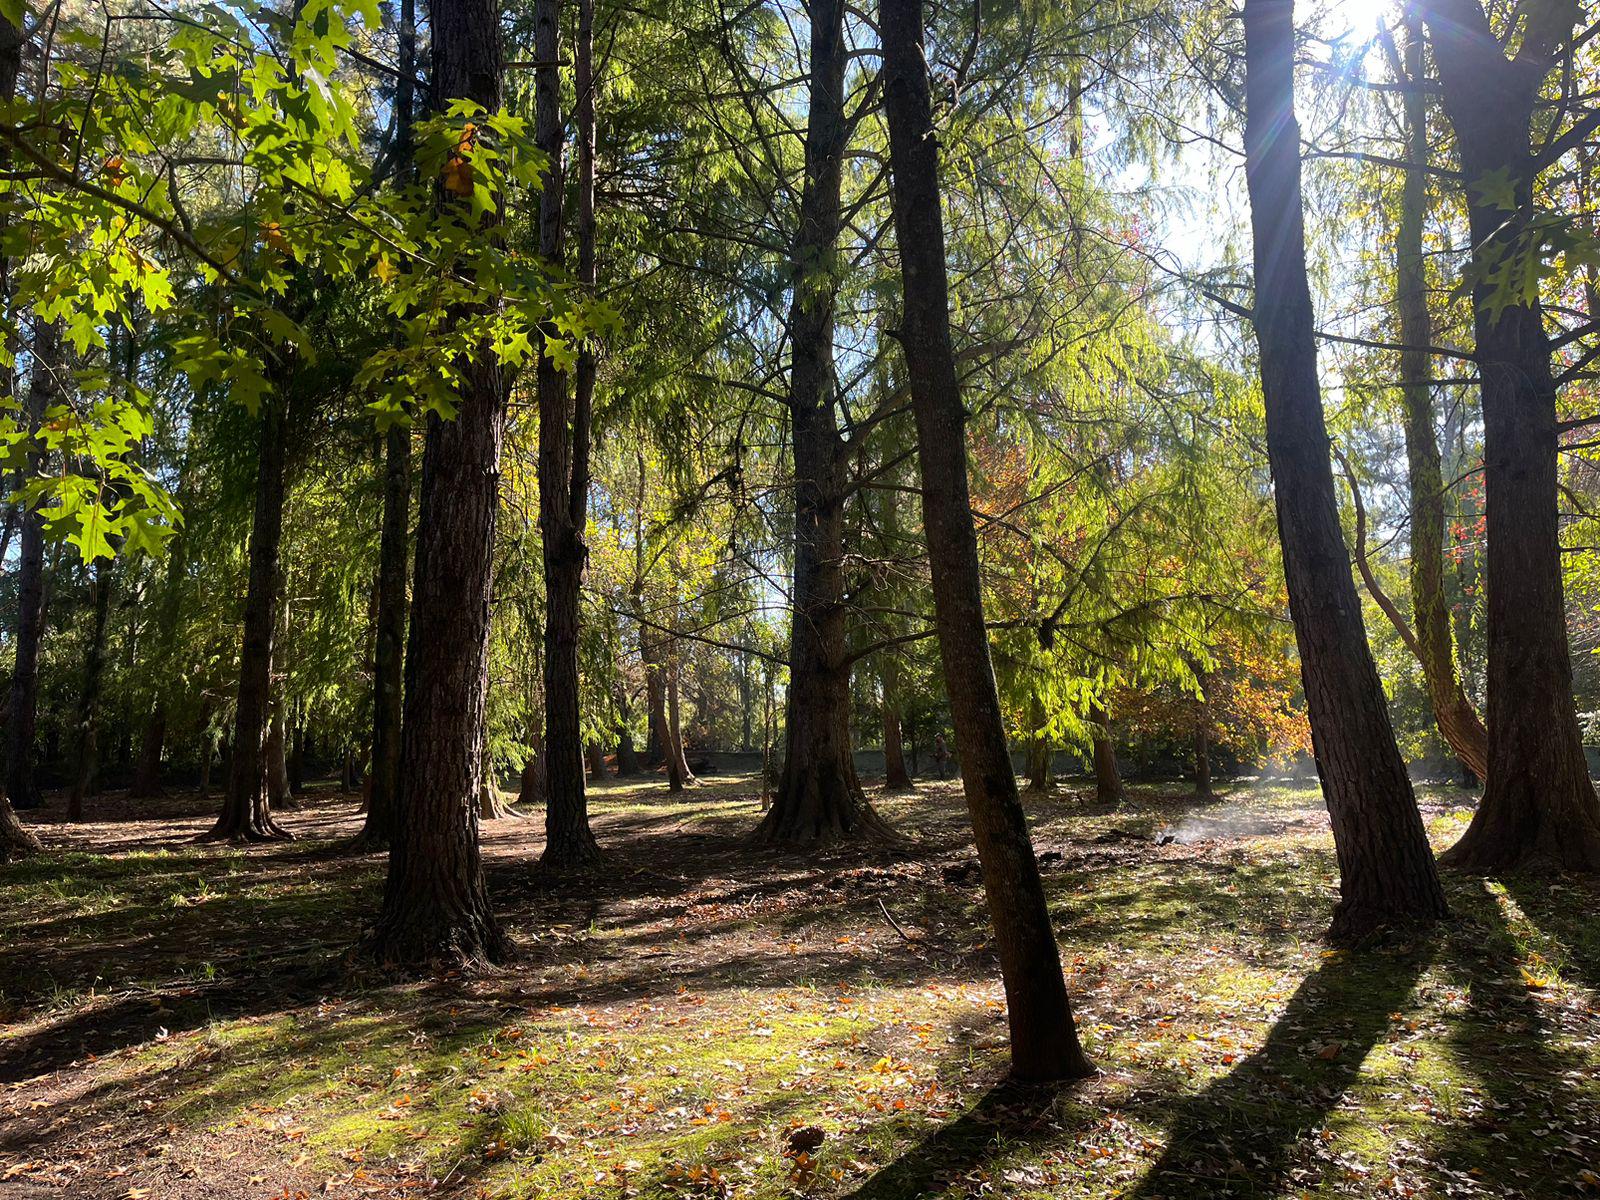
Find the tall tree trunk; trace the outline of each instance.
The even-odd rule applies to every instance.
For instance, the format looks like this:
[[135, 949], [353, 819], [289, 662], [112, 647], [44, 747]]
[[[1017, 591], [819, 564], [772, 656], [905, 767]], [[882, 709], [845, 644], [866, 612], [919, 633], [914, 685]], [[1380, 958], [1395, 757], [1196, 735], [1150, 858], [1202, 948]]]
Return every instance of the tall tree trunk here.
[[587, 764], [587, 772], [591, 781], [602, 782], [606, 779], [606, 770], [603, 747], [597, 742], [592, 741], [588, 743], [586, 752]]
[[1124, 799], [1124, 790], [1110, 733], [1108, 716], [1102, 705], [1096, 704], [1091, 707], [1089, 716], [1095, 727], [1092, 739], [1092, 754], [1096, 786], [1096, 800], [1101, 803], [1114, 803]]
[[129, 791], [130, 798], [146, 798], [161, 795], [163, 791], [161, 779], [168, 719], [165, 697], [158, 694], [145, 721], [140, 740], [140, 748], [133, 782]]
[[304, 794], [307, 790], [305, 782], [306, 732], [302, 724], [296, 722], [292, 731], [287, 768], [290, 795], [297, 796]]
[[1444, 582], [1445, 491], [1433, 406], [1430, 344], [1432, 340], [1423, 245], [1427, 199], [1426, 184], [1427, 143], [1422, 28], [1414, 5], [1406, 6], [1407, 41], [1404, 53], [1404, 73], [1409, 84], [1404, 99], [1408, 167], [1404, 179], [1397, 240], [1396, 300], [1402, 349], [1400, 356], [1402, 418], [1407, 453], [1411, 542], [1410, 581], [1418, 656], [1438, 728], [1454, 754], [1481, 779], [1487, 776], [1487, 733], [1464, 689], [1458, 672]]
[[1196, 724], [1193, 736], [1193, 753], [1195, 762], [1194, 775], [1195, 799], [1205, 802], [1215, 800], [1212, 779], [1210, 751], [1209, 726], [1207, 718], [1202, 715]]
[[209, 800], [210, 796], [211, 774], [213, 761], [217, 753], [218, 734], [211, 724], [211, 703], [208, 698], [202, 701], [202, 706], [199, 722], [199, 735], [200, 757], [197, 793], [200, 800]]
[[385, 433], [385, 463], [375, 625], [372, 732], [372, 753], [365, 822], [355, 844], [365, 849], [387, 848], [396, 828], [402, 730], [404, 662], [407, 615], [407, 580], [410, 548], [411, 432], [409, 426], [395, 426]]
[[1049, 792], [1053, 785], [1051, 776], [1052, 756], [1050, 744], [1042, 730], [1045, 723], [1045, 715], [1042, 701], [1035, 695], [1030, 702], [1030, 721], [1036, 731], [1026, 745], [1026, 768], [1030, 791]]
[[1058, 1081], [1093, 1072], [1078, 1042], [1045, 897], [1010, 758], [985, 627], [978, 553], [967, 479], [965, 420], [949, 327], [949, 297], [935, 135], [923, 41], [922, 0], [881, 0], [879, 10], [883, 52], [884, 98], [889, 127], [893, 219], [901, 258], [904, 316], [900, 340], [905, 353], [917, 432], [923, 508], [940, 655], [963, 765], [963, 786], [975, 836], [1008, 1004], [1014, 1077]]
[[[0, 774], [0, 864], [40, 852], [41, 845], [36, 837], [19, 823], [8, 797], [5, 776]], [[21, 60], [21, 29], [6, 16], [0, 15], [0, 100], [9, 103], [14, 99]], [[7, 256], [0, 254], [0, 302], [10, 296], [10, 262]], [[26, 520], [15, 506], [8, 509], [8, 519], [15, 513], [20, 520]], [[10, 526], [8, 522], [7, 546], [9, 550]], [[14, 376], [8, 370], [4, 375], [8, 380]], [[0, 562], [4, 562], [4, 554], [0, 552]]]
[[[1529, 15], [1516, 58], [1508, 59], [1477, 0], [1418, 0], [1432, 40], [1446, 111], [1454, 128], [1464, 180], [1476, 271], [1472, 299], [1484, 428], [1488, 582], [1487, 605], [1488, 764], [1484, 794], [1468, 830], [1443, 859], [1449, 865], [1476, 871], [1500, 871], [1537, 859], [1575, 870], [1600, 871], [1600, 801], [1590, 780], [1574, 701], [1559, 540], [1556, 393], [1541, 301], [1498, 294], [1494, 268], [1522, 246], [1534, 208], [1532, 139], [1542, 83], [1559, 60], [1579, 9], [1550, 6]], [[1494, 175], [1511, 183], [1516, 209], [1509, 212], [1477, 186]]]
[[233, 746], [226, 794], [216, 825], [200, 840], [225, 840], [241, 843], [291, 838], [271, 817], [269, 740], [272, 714], [271, 677], [281, 583], [280, 560], [285, 492], [286, 416], [285, 381], [281, 372], [273, 392], [262, 402], [254, 515], [249, 543], [249, 561]]
[[751, 680], [750, 652], [742, 650], [739, 655], [739, 680], [741, 728], [739, 749], [743, 753], [747, 753], [752, 749], [753, 729], [753, 690]]
[[[0, 501], [5, 501], [3, 523], [0, 523], [0, 563], [7, 561], [10, 545], [21, 520], [21, 506], [5, 500], [11, 492], [9, 472], [0, 473]], [[19, 474], [17, 481], [19, 487], [23, 481]], [[4, 302], [4, 294], [0, 292], [0, 303]], [[12, 374], [7, 370], [6, 375]]]
[[675, 653], [669, 656], [666, 668], [666, 692], [669, 734], [680, 772], [686, 780], [694, 779], [687, 762], [682, 727], [679, 686], [678, 662]]
[[625, 686], [619, 684], [616, 690], [616, 701], [618, 712], [616, 766], [616, 773], [619, 778], [637, 776], [640, 772], [640, 766], [631, 731], [631, 707]]
[[300, 807], [295, 799], [288, 768], [288, 732], [285, 705], [281, 698], [273, 699], [266, 746], [266, 761], [269, 811], [293, 810]]
[[1446, 914], [1445, 901], [1403, 760], [1396, 746], [1382, 685], [1369, 650], [1337, 509], [1317, 368], [1312, 305], [1305, 267], [1299, 130], [1294, 113], [1292, 0], [1246, 0], [1247, 171], [1254, 235], [1255, 286], [1254, 323], [1259, 344], [1269, 453], [1288, 590], [1317, 761], [1341, 867], [1342, 893], [1329, 933], [1336, 939], [1357, 938], [1390, 921], [1433, 920]]
[[75, 736], [76, 766], [68, 800], [68, 819], [74, 821], [82, 820], [84, 799], [95, 779], [98, 766], [98, 720], [105, 661], [106, 635], [114, 570], [113, 560], [99, 559], [94, 566], [94, 612], [76, 720]]
[[[45, 625], [45, 558], [43, 518], [36, 507], [23, 512], [17, 576], [18, 614], [6, 735], [6, 789], [12, 805], [19, 810], [37, 808], [44, 803], [34, 775], [40, 649]], [[26, 416], [30, 431], [37, 431], [47, 409], [60, 400], [64, 368], [58, 322], [35, 322], [33, 357]], [[44, 467], [44, 454], [36, 449], [29, 452], [25, 468], [28, 477], [36, 477]]]
[[543, 747], [543, 734], [535, 730], [530, 735], [531, 746], [521, 774], [519, 795], [517, 804], [531, 808], [543, 805], [546, 800], [546, 765]]
[[841, 194], [842, 164], [848, 140], [844, 103], [844, 0], [814, 0], [810, 9], [810, 100], [805, 145], [805, 171], [793, 251], [790, 319], [791, 371], [788, 402], [795, 477], [795, 533], [786, 755], [773, 806], [754, 833], [755, 840], [766, 844], [801, 845], [851, 839], [894, 840], [895, 834], [869, 804], [855, 771], [849, 725], [850, 664], [847, 652], [844, 589], [844, 517], [846, 449], [837, 427], [834, 344], [837, 244], [843, 221]]
[[[546, 845], [540, 863], [557, 869], [591, 865], [601, 858], [590, 826], [585, 789], [578, 658], [581, 583], [587, 557], [584, 535], [587, 513], [591, 411], [596, 364], [587, 344], [579, 352], [570, 404], [566, 378], [544, 353], [538, 363], [540, 525], [546, 593], [545, 651], [544, 664], [547, 764]], [[563, 251], [563, 126], [560, 105], [558, 0], [538, 0], [536, 7], [536, 138], [550, 163], [540, 207], [540, 254], [549, 262], [561, 264]], [[595, 282], [593, 193], [595, 123], [592, 68], [593, 0], [579, 0], [579, 24], [575, 54], [575, 88], [577, 97], [579, 284], [588, 291]]]
[[[363, 951], [379, 962], [415, 969], [437, 964], [467, 966], [503, 960], [511, 950], [490, 909], [482, 868], [478, 819], [500, 457], [509, 385], [489, 345], [479, 345], [460, 366], [458, 415], [449, 423], [432, 414], [426, 421], [411, 619], [408, 636], [398, 821], [391, 847], [382, 909]], [[489, 0], [436, 0], [431, 9], [433, 36], [433, 110], [442, 113], [453, 99], [470, 99], [492, 113], [501, 109], [503, 66], [499, 8]], [[497, 239], [498, 216], [492, 212], [483, 218], [482, 236]], [[439, 189], [440, 205], [463, 203]]]
[[[412, 433], [411, 425], [397, 423], [384, 432], [384, 475], [377, 586], [373, 670], [372, 755], [363, 829], [352, 844], [364, 850], [387, 849], [396, 829], [404, 696], [403, 692], [410, 532]], [[416, 39], [415, 0], [401, 0], [396, 93], [396, 136], [402, 181], [409, 182], [415, 175], [413, 129], [415, 109]]]
[[669, 793], [681, 792], [692, 779], [683, 757], [681, 744], [675, 739], [673, 725], [669, 719], [667, 699], [667, 668], [664, 661], [664, 637], [652, 634], [641, 626], [641, 655], [645, 667], [649, 725], [656, 748], [666, 768]]
[[892, 791], [910, 790], [912, 786], [905, 760], [901, 725], [899, 660], [891, 649], [882, 655], [882, 713], [883, 745], [885, 760], [885, 789]]

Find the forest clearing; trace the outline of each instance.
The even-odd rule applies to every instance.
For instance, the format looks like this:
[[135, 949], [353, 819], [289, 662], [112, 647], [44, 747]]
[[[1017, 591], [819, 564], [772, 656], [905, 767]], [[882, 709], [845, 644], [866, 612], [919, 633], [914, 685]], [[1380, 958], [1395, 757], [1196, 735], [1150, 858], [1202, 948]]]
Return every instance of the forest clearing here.
[[238, 1200], [434, 1196], [457, 1200], [1475, 1197], [1600, 1197], [1600, 3], [1561, 0], [0, 0], [0, 1200]]
[[[928, 782], [884, 808], [919, 840], [909, 855], [752, 856], [741, 837], [757, 813], [753, 779], [717, 781], [680, 805], [637, 783], [595, 789], [595, 823], [611, 862], [605, 875], [541, 889], [521, 865], [537, 853], [538, 823], [507, 818], [484, 826], [485, 872], [520, 956], [501, 973], [388, 987], [345, 974], [331, 961], [382, 888], [376, 859], [328, 873], [329, 845], [356, 828], [350, 799], [319, 788], [289, 820], [303, 840], [265, 855], [186, 845], [206, 817], [189, 803], [135, 819], [48, 826], [57, 852], [7, 876], [3, 903], [24, 918], [0, 959], [9, 1035], [0, 1044], [0, 1172], [8, 1197], [480, 1196], [1207, 1196], [1580, 1196], [1594, 1192], [1600, 1148], [1599, 932], [1593, 886], [1529, 877], [1458, 881], [1449, 894], [1459, 918], [1436, 944], [1399, 938], [1357, 955], [1327, 950], [1318, 935], [1334, 877], [1325, 812], [1306, 784], [1241, 788], [1213, 806], [1143, 787], [1115, 809], [1065, 792], [1040, 808], [1034, 827], [1086, 1045], [1101, 1075], [1072, 1087], [1008, 1088], [1001, 1002], [955, 785]], [[1460, 792], [1421, 795], [1433, 840], [1446, 845], [1468, 816]], [[1157, 845], [1159, 832], [1189, 818], [1198, 842]]]

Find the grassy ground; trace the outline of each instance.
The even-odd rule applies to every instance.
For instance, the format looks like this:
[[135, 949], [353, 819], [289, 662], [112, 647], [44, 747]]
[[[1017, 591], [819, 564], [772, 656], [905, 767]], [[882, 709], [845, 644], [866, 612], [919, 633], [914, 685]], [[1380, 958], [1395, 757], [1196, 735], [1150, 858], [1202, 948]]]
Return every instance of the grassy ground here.
[[[1029, 801], [1083, 1033], [1102, 1073], [1068, 1089], [1005, 1088], [1004, 1014], [956, 784], [933, 783], [881, 807], [920, 842], [910, 855], [770, 856], [740, 844], [758, 816], [748, 780], [731, 780], [669, 803], [658, 783], [601, 788], [593, 807], [609, 866], [595, 877], [549, 882], [535, 873], [539, 821], [499, 820], [484, 832], [491, 894], [522, 950], [514, 966], [488, 977], [397, 984], [353, 971], [343, 954], [378, 899], [382, 859], [340, 857], [335, 843], [357, 827], [349, 800], [321, 792], [287, 819], [299, 842], [239, 851], [187, 843], [210, 819], [189, 800], [132, 807], [111, 798], [88, 825], [43, 824], [50, 854], [0, 872], [0, 1198], [455, 1197], [839, 1197], [1600, 1196], [1600, 890], [1574, 878], [1448, 879], [1456, 920], [1436, 933], [1334, 954], [1317, 940], [1335, 894], [1330, 838], [1314, 789], [1256, 786], [1203, 809], [1148, 789], [1111, 811], [1063, 794]], [[1466, 824], [1459, 796], [1424, 795], [1431, 835], [1442, 847]], [[1157, 846], [1150, 835], [1168, 825], [1195, 842]]]

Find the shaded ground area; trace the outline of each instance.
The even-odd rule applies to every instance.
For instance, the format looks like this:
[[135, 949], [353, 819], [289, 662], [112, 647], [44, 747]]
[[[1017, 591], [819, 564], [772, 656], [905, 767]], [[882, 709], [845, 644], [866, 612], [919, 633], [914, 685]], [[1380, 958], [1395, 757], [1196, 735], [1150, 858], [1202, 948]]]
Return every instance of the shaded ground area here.
[[[500, 820], [485, 828], [491, 894], [522, 950], [516, 964], [489, 977], [396, 984], [353, 971], [343, 956], [377, 902], [383, 860], [337, 852], [359, 823], [351, 799], [324, 790], [284, 818], [299, 842], [240, 850], [190, 844], [213, 815], [189, 799], [134, 804], [108, 796], [79, 827], [34, 814], [50, 853], [0, 872], [0, 1196], [199, 1200], [212, 1197], [837, 1197], [1600, 1196], [1600, 891], [1579, 879], [1449, 880], [1457, 920], [1438, 933], [1331, 954], [1317, 940], [1333, 901], [1332, 843], [1314, 789], [1257, 785], [1205, 807], [1147, 789], [1113, 810], [1063, 795], [1029, 801], [1084, 1035], [1102, 1074], [1068, 1089], [1003, 1087], [1003, 1012], [957, 785], [936, 783], [881, 805], [918, 842], [907, 855], [774, 856], [741, 843], [759, 816], [750, 780], [728, 780], [670, 802], [657, 782], [601, 787], [593, 805], [608, 864], [597, 874], [550, 880], [535, 872], [541, 820]], [[1469, 816], [1458, 794], [1424, 797], [1434, 842], [1447, 845]]]

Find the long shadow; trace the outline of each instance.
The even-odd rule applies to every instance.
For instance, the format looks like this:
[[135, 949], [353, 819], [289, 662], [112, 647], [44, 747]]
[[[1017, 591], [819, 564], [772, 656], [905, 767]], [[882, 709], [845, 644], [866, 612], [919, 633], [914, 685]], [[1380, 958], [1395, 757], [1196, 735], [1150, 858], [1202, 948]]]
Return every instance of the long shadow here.
[[[1523, 975], [1523, 955], [1496, 899], [1474, 881], [1471, 893], [1451, 897], [1456, 910], [1468, 914], [1453, 942], [1450, 965], [1466, 992], [1467, 1011], [1454, 1021], [1446, 1044], [1451, 1055], [1476, 1080], [1452, 1120], [1438, 1125], [1438, 1157], [1444, 1167], [1471, 1176], [1494, 1194], [1543, 1196], [1594, 1194], [1578, 1183], [1580, 1169], [1600, 1170], [1595, 1158], [1600, 1142], [1600, 1094], [1593, 1055], [1585, 1062], [1557, 1052], [1550, 1044], [1561, 1034], [1562, 1010], [1541, 998], [1545, 991]], [[1504, 881], [1528, 916], [1562, 902], [1531, 880]], [[1580, 916], [1563, 907], [1563, 924]]]
[[1360, 1074], [1363, 1061], [1389, 1030], [1391, 1013], [1405, 1006], [1438, 945], [1430, 943], [1335, 954], [1302, 982], [1259, 1050], [1223, 1077], [1171, 1110], [1167, 1147], [1129, 1196], [1145, 1200], [1199, 1197], [1276, 1195], [1295, 1164], [1295, 1155], [1338, 1104]]
[[[1294, 1164], [1294, 1154], [1326, 1119], [1359, 1075], [1364, 1058], [1389, 1030], [1391, 1012], [1405, 1005], [1434, 952], [1433, 945], [1404, 946], [1334, 956], [1304, 980], [1256, 1054], [1193, 1097], [1171, 1106], [1165, 1114], [1170, 1133], [1166, 1150], [1128, 1196], [1145, 1200], [1277, 1195]], [[852, 1200], [908, 1200], [933, 1194], [998, 1156], [1061, 1135], [1074, 1118], [1069, 1110], [1071, 1089], [1001, 1083], [955, 1121], [933, 1133], [851, 1193]]]
[[1575, 876], [1546, 876], [1510, 875], [1499, 880], [1532, 923], [1563, 951], [1562, 972], [1579, 978], [1590, 990], [1600, 992], [1600, 886], [1594, 879]]
[[1060, 1135], [1059, 1110], [1073, 1085], [1026, 1085], [1004, 1080], [984, 1094], [974, 1105], [952, 1123], [946, 1124], [864, 1182], [845, 1200], [910, 1200], [944, 1193], [949, 1185], [965, 1177], [1007, 1147], [1024, 1147], [1033, 1142]]

